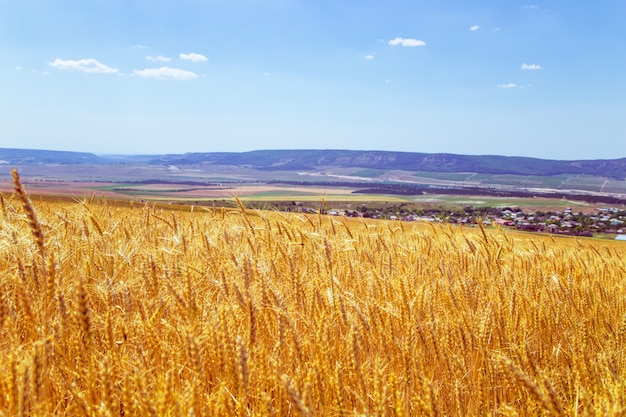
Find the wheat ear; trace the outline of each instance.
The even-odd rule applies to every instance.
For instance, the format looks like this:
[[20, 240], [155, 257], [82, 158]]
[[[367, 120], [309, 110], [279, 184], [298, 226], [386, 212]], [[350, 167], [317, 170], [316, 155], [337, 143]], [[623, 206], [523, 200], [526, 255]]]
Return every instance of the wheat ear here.
[[17, 170], [13, 168], [12, 175], [14, 189], [18, 196], [22, 202], [23, 207], [27, 214], [31, 230], [38, 248], [42, 257], [44, 257], [45, 252], [44, 243], [44, 237], [41, 225], [38, 220], [33, 206], [22, 184]]

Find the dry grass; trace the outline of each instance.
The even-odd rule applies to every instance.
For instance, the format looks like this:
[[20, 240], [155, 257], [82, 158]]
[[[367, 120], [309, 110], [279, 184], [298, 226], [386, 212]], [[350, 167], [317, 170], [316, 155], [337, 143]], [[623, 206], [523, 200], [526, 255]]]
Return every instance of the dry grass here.
[[148, 206], [125, 208], [98, 199], [73, 204], [32, 202], [21, 192], [1, 197], [0, 229], [0, 416], [30, 415], [148, 416], [215, 415], [260, 416], [370, 415], [375, 416], [569, 415], [574, 416], [623, 415], [625, 411], [626, 273], [624, 247], [615, 243], [521, 235], [499, 231], [419, 224], [354, 221], [246, 210], [224, 211], [165, 212]]

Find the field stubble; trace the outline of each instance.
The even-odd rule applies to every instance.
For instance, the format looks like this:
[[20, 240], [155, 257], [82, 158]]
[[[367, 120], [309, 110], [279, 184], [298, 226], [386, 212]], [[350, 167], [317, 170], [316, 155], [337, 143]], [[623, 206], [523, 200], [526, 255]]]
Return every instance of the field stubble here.
[[197, 210], [190, 212], [164, 211], [150, 205], [122, 207], [98, 198], [74, 203], [51, 202], [32, 205], [15, 176], [16, 193], [0, 195], [0, 415], [174, 416], [185, 415], [298, 415], [457, 416], [480, 415], [622, 415], [626, 409], [625, 249], [617, 243], [521, 235], [499, 230], [469, 229], [431, 224], [370, 221], [252, 211]]

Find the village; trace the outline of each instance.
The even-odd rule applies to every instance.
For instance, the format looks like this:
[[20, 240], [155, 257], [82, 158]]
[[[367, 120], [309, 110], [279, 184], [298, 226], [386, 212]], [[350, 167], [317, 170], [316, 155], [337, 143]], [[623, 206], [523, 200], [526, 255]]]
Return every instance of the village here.
[[[479, 208], [465, 207], [461, 210], [451, 211], [443, 209], [420, 210], [416, 213], [398, 212], [392, 214], [386, 213], [377, 213], [370, 216], [376, 218], [387, 218], [391, 220], [445, 222], [455, 224], [475, 224], [479, 221], [486, 225], [496, 224], [502, 227], [508, 227], [524, 231], [550, 233], [554, 234], [591, 237], [595, 234], [605, 234], [626, 235], [626, 210], [614, 208], [601, 208], [591, 214], [580, 212], [574, 212], [571, 207], [561, 211], [546, 211], [526, 212], [518, 208]], [[345, 216], [356, 214], [346, 212]], [[366, 211], [364, 217], [371, 213]], [[331, 215], [336, 214], [329, 211]]]
[[[550, 233], [552, 234], [591, 237], [599, 234], [609, 236], [614, 235], [619, 240], [626, 240], [626, 208], [597, 208], [593, 213], [587, 213], [575, 211], [571, 208], [567, 208], [561, 211], [525, 211], [519, 208], [505, 207], [475, 207], [467, 206], [460, 209], [452, 209], [440, 207], [423, 209], [410, 207], [406, 202], [385, 207], [374, 208], [361, 205], [353, 209], [337, 210], [333, 209], [321, 210], [322, 214], [334, 216], [356, 217], [405, 221], [448, 222], [452, 224], [475, 225], [480, 221], [485, 225], [496, 225], [507, 228], [513, 228], [521, 231]], [[281, 208], [286, 211], [294, 211], [312, 213], [316, 213], [319, 209], [307, 207], [301, 203], [293, 202], [291, 206]]]

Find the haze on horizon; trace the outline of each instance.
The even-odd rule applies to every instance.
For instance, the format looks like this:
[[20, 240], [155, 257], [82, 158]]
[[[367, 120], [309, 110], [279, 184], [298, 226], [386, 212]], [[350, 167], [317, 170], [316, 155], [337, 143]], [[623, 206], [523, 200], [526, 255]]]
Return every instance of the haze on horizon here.
[[0, 147], [81, 151], [105, 154], [149, 154], [290, 149], [357, 149], [439, 153], [516, 155], [553, 159], [610, 159], [626, 157], [626, 2], [617, 0], [599, 2], [474, 0], [410, 1], [198, 0], [20, 1], [0, 0]]

